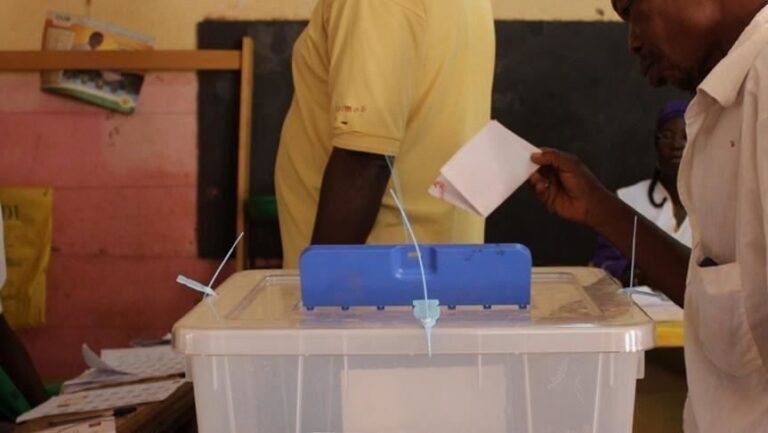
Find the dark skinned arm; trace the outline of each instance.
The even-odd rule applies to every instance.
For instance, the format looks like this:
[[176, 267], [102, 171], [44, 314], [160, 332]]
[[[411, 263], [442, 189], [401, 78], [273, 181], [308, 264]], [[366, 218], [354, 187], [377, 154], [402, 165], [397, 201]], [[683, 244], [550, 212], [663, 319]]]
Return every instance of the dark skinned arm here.
[[15, 332], [11, 329], [3, 314], [0, 314], [0, 366], [9, 376], [30, 405], [34, 407], [42, 403], [49, 398], [31, 359]]
[[384, 156], [380, 155], [334, 148], [325, 169], [311, 244], [365, 244], [379, 211], [383, 195], [390, 177], [390, 171]]
[[547, 149], [531, 158], [542, 167], [531, 178], [531, 183], [537, 196], [550, 211], [565, 219], [591, 227], [614, 245], [627, 257], [631, 258], [634, 220], [638, 218], [636, 254], [636, 265], [643, 273], [645, 280], [653, 287], [663, 292], [678, 305], [683, 306], [690, 249], [679, 242], [637, 212], [605, 188], [577, 158], [557, 151]]

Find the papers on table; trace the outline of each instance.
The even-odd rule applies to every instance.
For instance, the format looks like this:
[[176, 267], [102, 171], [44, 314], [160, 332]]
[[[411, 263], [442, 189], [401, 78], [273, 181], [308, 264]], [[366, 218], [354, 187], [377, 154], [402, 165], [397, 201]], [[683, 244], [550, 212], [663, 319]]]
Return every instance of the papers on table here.
[[112, 387], [85, 391], [69, 394], [64, 394], [54, 397], [42, 404], [20, 416], [16, 422], [23, 422], [38, 418], [54, 415], [85, 412], [99, 411], [140, 404], [161, 401], [167, 398], [180, 386], [184, 383], [184, 379], [169, 380]]
[[116, 419], [112, 416], [104, 416], [102, 417], [91, 418], [81, 421], [75, 421], [71, 423], [63, 424], [58, 424], [47, 429], [36, 432], [39, 433], [116, 433]]
[[170, 346], [160, 346], [140, 348], [112, 349], [103, 350], [100, 358], [87, 345], [83, 345], [82, 350], [84, 361], [91, 368], [78, 377], [64, 383], [62, 391], [68, 393], [109, 384], [116, 384], [136, 381], [151, 378], [165, 377], [185, 373], [185, 363], [183, 355], [174, 352]]

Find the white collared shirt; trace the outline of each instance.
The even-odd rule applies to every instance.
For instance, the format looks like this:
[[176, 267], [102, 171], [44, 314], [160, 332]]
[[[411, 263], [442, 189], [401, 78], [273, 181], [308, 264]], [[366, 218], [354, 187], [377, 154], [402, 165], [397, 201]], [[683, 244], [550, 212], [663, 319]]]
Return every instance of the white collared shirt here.
[[642, 215], [683, 244], [690, 247], [692, 237], [690, 225], [687, 217], [678, 226], [674, 213], [674, 205], [668, 193], [661, 183], [657, 184], [654, 190], [654, 201], [657, 203], [663, 203], [661, 207], [656, 207], [651, 202], [648, 195], [651, 180], [648, 179], [627, 187], [619, 189], [617, 192], [618, 197]]
[[685, 346], [689, 393], [685, 416], [685, 433], [752, 433], [768, 431], [768, 281], [766, 243], [768, 236], [768, 6], [754, 18], [725, 58], [717, 65], [700, 86], [686, 114], [689, 141], [680, 167], [679, 184], [681, 198], [688, 212], [693, 234], [693, 247], [687, 282], [685, 313]]

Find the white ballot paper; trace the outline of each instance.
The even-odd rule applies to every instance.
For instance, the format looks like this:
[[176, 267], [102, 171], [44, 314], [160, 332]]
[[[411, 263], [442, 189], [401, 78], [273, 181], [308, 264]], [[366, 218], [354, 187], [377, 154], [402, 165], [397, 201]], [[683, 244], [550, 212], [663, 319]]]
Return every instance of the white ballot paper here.
[[496, 121], [491, 121], [476, 135], [466, 143], [441, 169], [438, 178], [429, 190], [430, 194], [483, 217], [487, 217], [530, 177], [539, 167], [530, 160], [531, 155], [540, 152], [537, 148], [515, 134]]

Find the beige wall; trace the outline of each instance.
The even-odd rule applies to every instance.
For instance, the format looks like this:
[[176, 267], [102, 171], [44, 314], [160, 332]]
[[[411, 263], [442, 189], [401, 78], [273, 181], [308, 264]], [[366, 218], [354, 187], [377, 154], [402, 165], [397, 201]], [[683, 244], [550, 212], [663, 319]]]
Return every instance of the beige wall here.
[[[47, 11], [51, 10], [87, 16], [155, 37], [157, 49], [186, 49], [195, 47], [195, 24], [206, 18], [247, 19], [306, 19], [317, 0], [0, 0], [0, 50], [39, 49], [42, 25]], [[496, 16], [500, 19], [589, 21], [617, 19], [610, 6], [610, 0], [493, 0]]]

